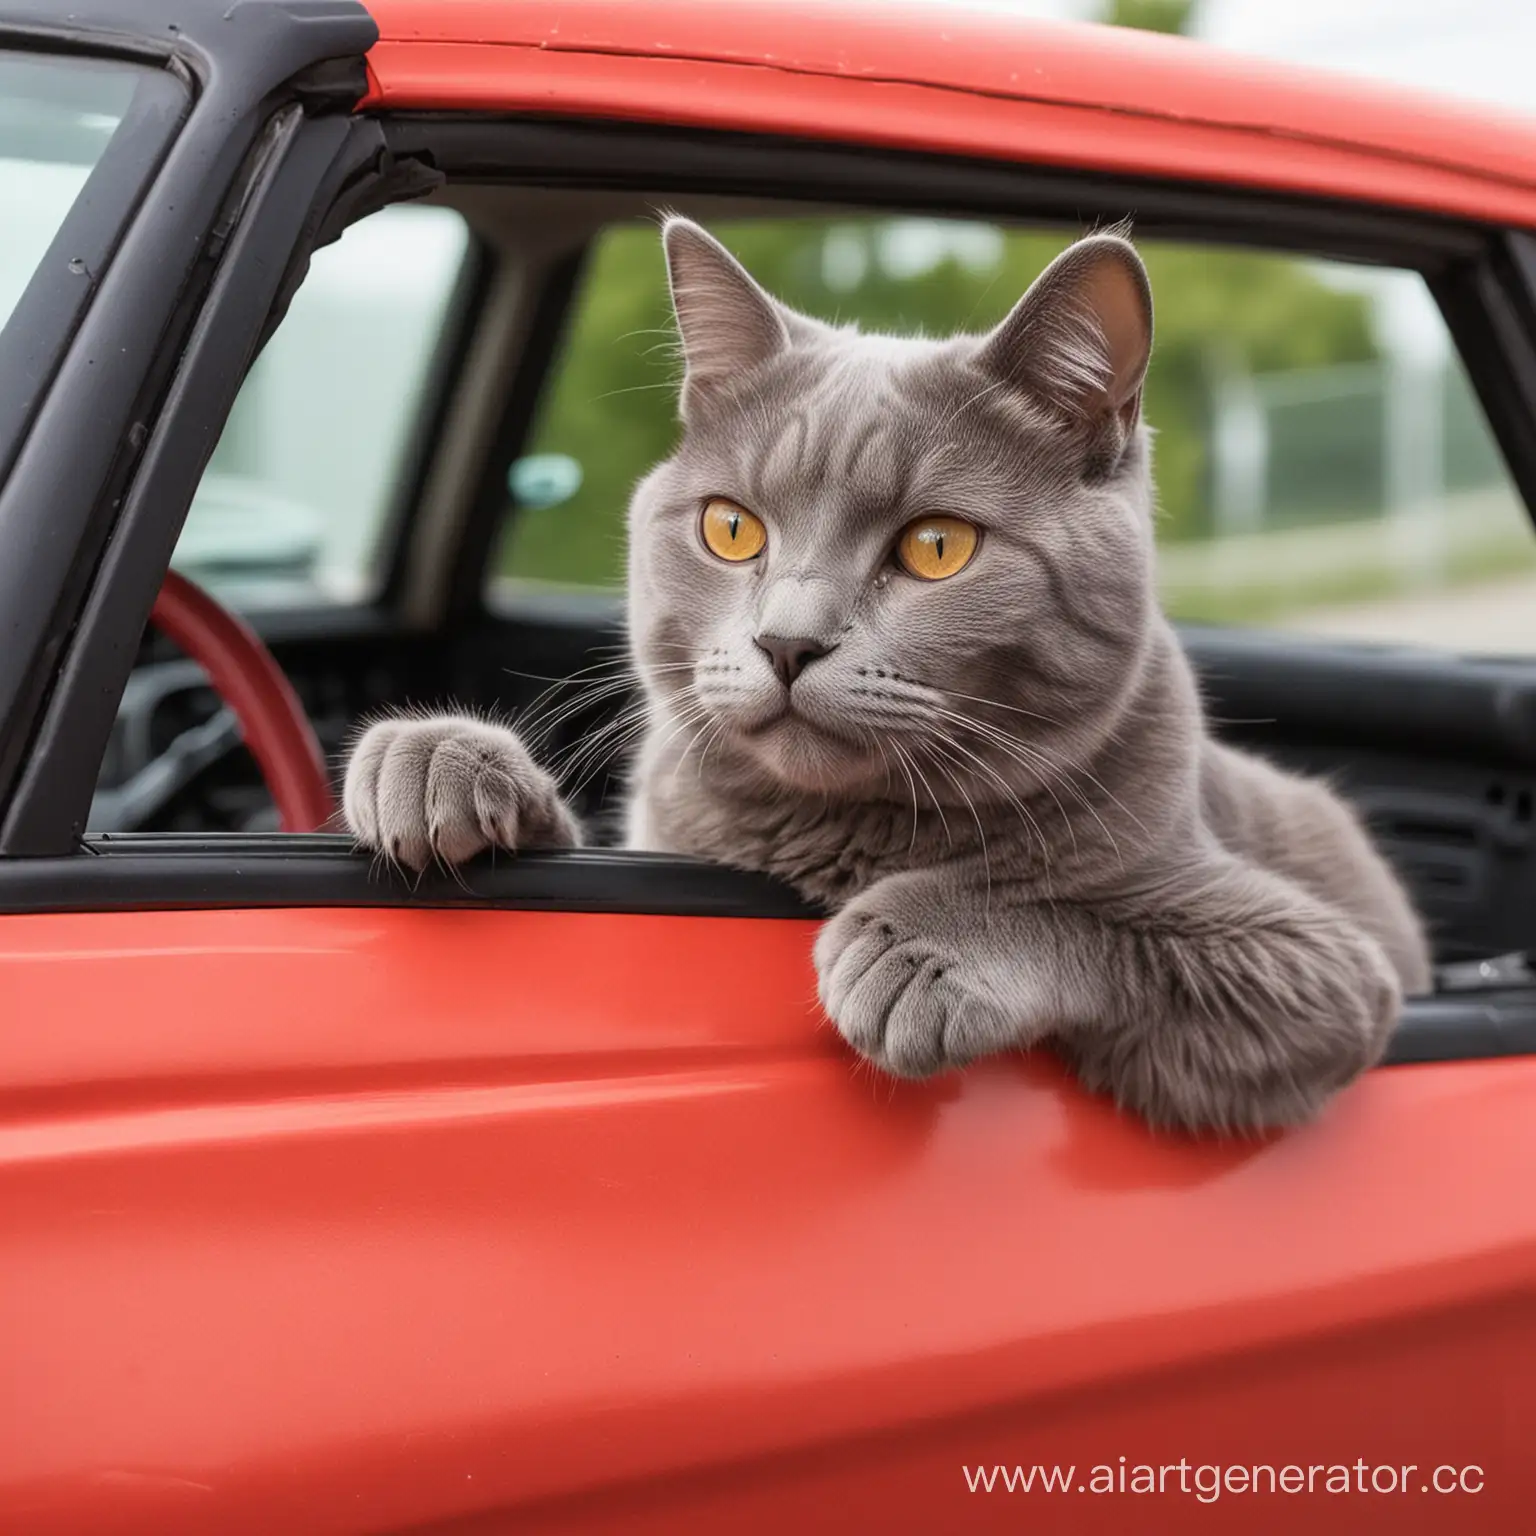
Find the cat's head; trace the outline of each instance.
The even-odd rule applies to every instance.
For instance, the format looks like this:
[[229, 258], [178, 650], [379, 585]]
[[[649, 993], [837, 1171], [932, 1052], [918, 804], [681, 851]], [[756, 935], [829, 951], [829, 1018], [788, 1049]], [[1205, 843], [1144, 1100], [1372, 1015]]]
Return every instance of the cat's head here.
[[1068, 247], [991, 333], [935, 341], [861, 334], [800, 316], [767, 295], [724, 248], [696, 224], [671, 218], [662, 232], [685, 365], [680, 446], [637, 487], [630, 519], [630, 625], [644, 686], [684, 728], [699, 727], [775, 781], [804, 790], [866, 794], [881, 780], [904, 790], [915, 768], [931, 783], [1030, 780], [1052, 745], [1074, 755], [1106, 730], [1145, 649], [1151, 617], [1151, 490], [1140, 400], [1152, 342], [1151, 294], [1142, 261], [1126, 238], [1101, 233]]

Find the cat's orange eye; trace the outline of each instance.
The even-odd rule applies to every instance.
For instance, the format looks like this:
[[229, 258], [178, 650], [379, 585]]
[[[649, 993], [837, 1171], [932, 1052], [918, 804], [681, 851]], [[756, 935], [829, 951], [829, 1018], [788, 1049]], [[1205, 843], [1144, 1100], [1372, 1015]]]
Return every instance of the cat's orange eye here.
[[723, 560], [738, 563], [752, 559], [762, 552], [767, 543], [767, 532], [763, 523], [751, 512], [726, 498], [712, 498], [707, 503], [702, 514], [701, 531], [703, 540], [708, 549]]
[[979, 544], [979, 530], [972, 524], [960, 518], [944, 515], [932, 515], [915, 520], [903, 531], [896, 548], [897, 558], [908, 573], [922, 580], [937, 581], [956, 574], [970, 562]]

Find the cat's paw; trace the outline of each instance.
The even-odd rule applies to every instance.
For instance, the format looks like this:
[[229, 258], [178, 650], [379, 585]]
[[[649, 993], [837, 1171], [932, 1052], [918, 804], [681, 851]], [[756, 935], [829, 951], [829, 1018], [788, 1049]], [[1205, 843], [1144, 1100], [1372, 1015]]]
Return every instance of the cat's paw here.
[[347, 766], [343, 796], [344, 818], [360, 844], [418, 872], [434, 861], [447, 865], [462, 863], [487, 847], [506, 849], [576, 845], [579, 831], [551, 776], [535, 763], [520, 739], [510, 730], [464, 717], [446, 716], [426, 719], [396, 718], [374, 724], [358, 739]]
[[915, 934], [866, 898], [849, 906], [823, 926], [814, 951], [821, 1003], [842, 1036], [855, 1050], [891, 1075], [910, 1078], [925, 1077], [1018, 1045], [1023, 1032], [979, 986], [965, 957], [943, 941]]

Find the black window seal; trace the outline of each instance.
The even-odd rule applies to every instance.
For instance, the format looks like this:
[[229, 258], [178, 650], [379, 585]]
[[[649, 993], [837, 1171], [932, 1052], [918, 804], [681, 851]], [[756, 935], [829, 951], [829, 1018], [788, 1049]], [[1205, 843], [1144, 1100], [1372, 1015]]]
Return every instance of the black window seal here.
[[[62, 53], [34, 49], [25, 51], [63, 63], [100, 64], [137, 72], [138, 79], [128, 107], [0, 331], [0, 364], [5, 374], [5, 389], [0, 395], [0, 484], [10, 471], [39, 406], [110, 265], [124, 231], [193, 104], [186, 78], [164, 67], [80, 52]], [[6, 48], [0, 41], [0, 53], [22, 52]]]
[[502, 906], [516, 909], [813, 919], [820, 914], [773, 877], [699, 860], [607, 849], [486, 855], [450, 873], [430, 870], [422, 876], [392, 870], [357, 850], [350, 836], [332, 833], [179, 834], [145, 833], [86, 838], [80, 852], [58, 858], [0, 861], [0, 913], [69, 910], [349, 906]]
[[[1526, 508], [1536, 510], [1536, 401], [1511, 381], [1536, 380], [1536, 323], [1529, 298], [1536, 273], [1521, 261], [1523, 234], [1477, 220], [1341, 199], [1280, 193], [1265, 189], [1061, 169], [1030, 164], [848, 146], [792, 138], [599, 121], [411, 111], [380, 119], [396, 154], [427, 154], [451, 182], [514, 182], [520, 185], [639, 192], [663, 204], [670, 195], [707, 193], [783, 201], [800, 209], [819, 203], [941, 216], [1002, 218], [1078, 230], [1132, 212], [1138, 234], [1153, 238], [1246, 246], [1418, 271], [1439, 304]], [[486, 610], [487, 570], [509, 508], [503, 474], [530, 434], [549, 375], [547, 366], [534, 381], [523, 370], [480, 482], [451, 567], [449, 610], [459, 621]], [[556, 336], [569, 316], [541, 313], [541, 322]]]

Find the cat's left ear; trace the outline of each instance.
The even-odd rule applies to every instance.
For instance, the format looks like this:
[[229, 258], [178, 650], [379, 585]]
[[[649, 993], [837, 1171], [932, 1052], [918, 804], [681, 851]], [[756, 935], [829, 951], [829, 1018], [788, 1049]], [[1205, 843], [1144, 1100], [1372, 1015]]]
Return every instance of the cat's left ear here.
[[1089, 429], [1096, 449], [1117, 458], [1139, 419], [1142, 390], [1152, 348], [1153, 314], [1150, 284], [1142, 260], [1132, 244], [1117, 234], [1086, 237], [1068, 248], [1047, 267], [1007, 317], [984, 341], [976, 360], [984, 370], [1020, 388], [1050, 408]]

